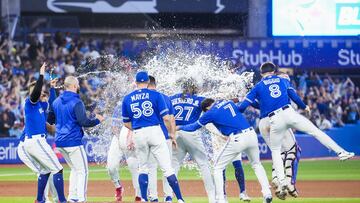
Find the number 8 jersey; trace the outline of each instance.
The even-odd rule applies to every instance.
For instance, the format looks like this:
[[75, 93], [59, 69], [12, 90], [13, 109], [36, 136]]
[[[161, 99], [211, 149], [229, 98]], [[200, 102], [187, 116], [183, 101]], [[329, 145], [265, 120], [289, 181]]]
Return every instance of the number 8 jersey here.
[[198, 120], [200, 116], [202, 111], [201, 108], [201, 102], [206, 98], [200, 96], [188, 94], [179, 93], [174, 95], [170, 97], [170, 99], [175, 110], [175, 117], [176, 125], [185, 125], [190, 124]]
[[242, 103], [239, 108], [242, 113], [248, 105], [254, 103], [258, 102], [259, 104], [261, 114], [260, 117], [262, 118], [268, 116], [268, 114], [286, 105], [290, 104], [290, 97], [300, 108], [304, 109], [306, 106], [297, 95], [294, 89], [291, 85], [289, 81], [276, 75], [272, 75], [265, 77], [258, 83], [254, 87], [247, 95], [245, 99]]
[[124, 97], [122, 105], [122, 112], [123, 122], [131, 122], [133, 129], [139, 129], [144, 127], [153, 126], [161, 124], [163, 116], [169, 114], [169, 109], [168, 109], [163, 97], [159, 92], [145, 88], [143, 89], [139, 89], [132, 92]]

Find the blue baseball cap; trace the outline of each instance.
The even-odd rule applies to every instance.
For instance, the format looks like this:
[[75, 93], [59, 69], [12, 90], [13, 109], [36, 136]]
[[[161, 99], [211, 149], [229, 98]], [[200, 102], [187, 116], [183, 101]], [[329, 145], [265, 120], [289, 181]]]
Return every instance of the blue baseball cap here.
[[149, 81], [149, 76], [147, 72], [145, 71], [139, 71], [136, 75], [136, 82], [144, 82]]

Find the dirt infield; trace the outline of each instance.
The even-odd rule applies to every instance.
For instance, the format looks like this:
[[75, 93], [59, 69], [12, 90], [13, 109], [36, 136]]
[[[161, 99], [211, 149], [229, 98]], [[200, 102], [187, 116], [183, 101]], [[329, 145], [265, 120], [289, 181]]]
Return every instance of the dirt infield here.
[[[360, 181], [298, 181], [297, 186], [301, 197], [360, 197]], [[9, 181], [11, 182], [0, 181], [0, 196], [34, 196], [36, 193], [36, 182], [32, 181], [26, 181], [22, 182], [18, 181]], [[88, 196], [105, 197], [112, 197], [114, 190], [112, 183], [109, 181], [90, 181], [88, 188]], [[194, 197], [199, 196], [204, 196], [206, 195], [202, 181], [180, 181], [180, 185], [185, 197], [190, 196]], [[261, 197], [260, 189], [260, 185], [255, 181], [247, 181], [246, 186], [248, 194], [252, 197]], [[238, 196], [239, 193], [236, 181], [229, 181], [227, 184], [227, 194], [234, 197]], [[130, 181], [123, 181], [122, 183], [125, 187], [125, 196], [133, 196], [133, 191]], [[162, 191], [162, 186], [160, 182], [158, 183], [158, 190]], [[68, 187], [66, 182], [66, 192]], [[162, 195], [160, 191], [159, 195]]]

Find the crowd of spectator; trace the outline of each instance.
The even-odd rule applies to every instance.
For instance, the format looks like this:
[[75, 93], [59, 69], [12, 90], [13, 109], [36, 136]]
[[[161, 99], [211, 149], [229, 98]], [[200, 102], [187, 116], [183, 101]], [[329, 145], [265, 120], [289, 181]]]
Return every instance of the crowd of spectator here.
[[[37, 79], [38, 75], [38, 70], [42, 62], [46, 61], [51, 69], [52, 75], [47, 74], [45, 77], [48, 82], [50, 77], [56, 77], [62, 79], [66, 76], [81, 71], [93, 71], [102, 67], [91, 65], [91, 60], [105, 54], [109, 55], [120, 56], [118, 60], [122, 65], [123, 68], [130, 69], [134, 65], [130, 62], [137, 59], [140, 64], [144, 54], [143, 52], [137, 58], [128, 51], [123, 49], [120, 43], [113, 39], [84, 39], [77, 36], [73, 36], [68, 33], [57, 33], [53, 36], [45, 36], [42, 32], [34, 35], [29, 39], [28, 43], [9, 41], [5, 36], [0, 34], [0, 137], [19, 137], [24, 124], [23, 103], [27, 93], [26, 89], [29, 83]], [[320, 129], [328, 129], [334, 127], [340, 127], [347, 123], [356, 123], [359, 119], [359, 111], [360, 89], [352, 82], [350, 78], [334, 78], [328, 75], [320, 76], [315, 73], [310, 72], [291, 76], [292, 81], [302, 99], [311, 107], [312, 111], [310, 118]], [[92, 77], [90, 80], [80, 80], [81, 93], [88, 96], [86, 98], [96, 98], [99, 94], [100, 89], [97, 88], [99, 81]], [[246, 113], [252, 125], [257, 126], [256, 118], [258, 114], [257, 110], [252, 109]]]

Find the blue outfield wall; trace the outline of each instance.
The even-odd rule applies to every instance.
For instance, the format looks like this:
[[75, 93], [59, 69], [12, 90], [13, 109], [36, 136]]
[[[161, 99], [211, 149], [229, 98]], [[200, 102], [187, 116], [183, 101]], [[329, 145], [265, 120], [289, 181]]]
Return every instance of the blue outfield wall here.
[[[357, 124], [349, 124], [341, 128], [335, 128], [325, 132], [332, 138], [332, 139], [345, 149], [349, 151], [355, 152], [356, 155], [360, 155], [360, 122]], [[302, 158], [309, 158], [332, 157], [337, 155], [329, 150], [313, 137], [309, 135], [305, 134], [296, 134], [296, 138], [302, 150]], [[15, 138], [2, 138], [0, 141], [0, 164], [17, 164], [22, 163], [17, 155], [17, 147], [19, 140]], [[271, 153], [269, 149], [264, 142], [264, 140], [259, 135], [259, 147], [261, 154], [261, 159], [271, 159]], [[85, 150], [88, 156], [89, 161], [94, 163], [94, 152], [91, 150], [95, 142], [97, 141], [93, 139], [91, 140], [84, 139]], [[62, 163], [64, 160], [56, 149], [54, 143], [54, 138], [48, 138], [47, 141], [51, 145]]]

